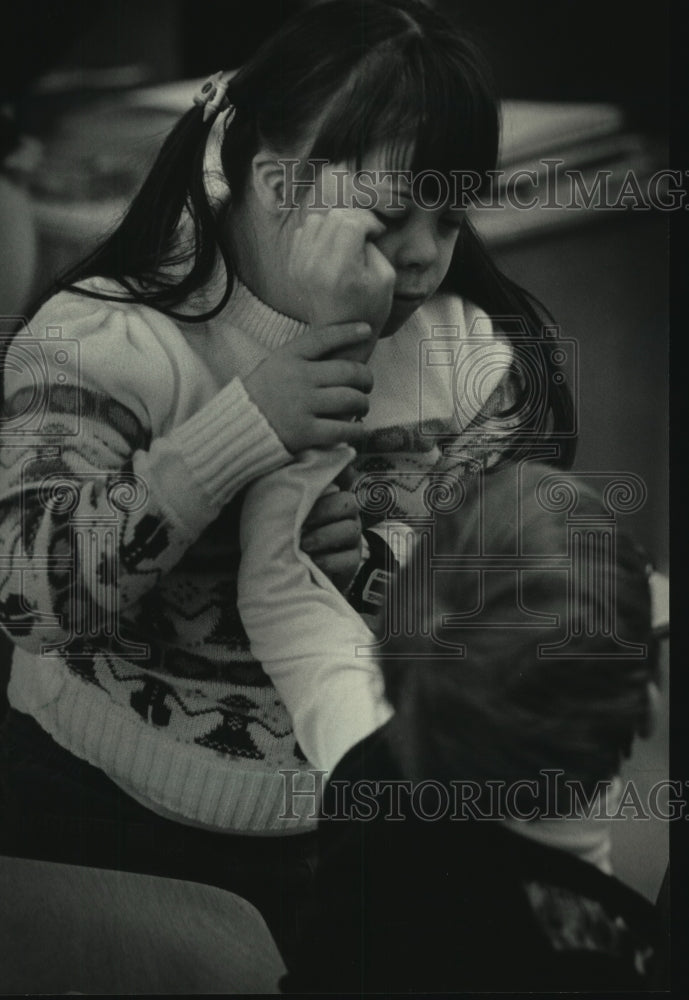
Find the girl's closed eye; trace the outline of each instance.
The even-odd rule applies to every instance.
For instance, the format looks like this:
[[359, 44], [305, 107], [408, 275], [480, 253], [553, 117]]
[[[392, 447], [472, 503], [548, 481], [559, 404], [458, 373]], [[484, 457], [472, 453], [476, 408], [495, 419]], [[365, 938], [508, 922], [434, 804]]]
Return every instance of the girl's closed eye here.
[[379, 221], [380, 221], [388, 228], [398, 227], [404, 224], [409, 217], [409, 213], [404, 210], [393, 210], [386, 212], [374, 208], [373, 213]]
[[[379, 209], [374, 209], [372, 214], [389, 229], [399, 228], [405, 225], [411, 217], [411, 212], [407, 210], [397, 210], [383, 211]], [[460, 214], [455, 212], [449, 212], [441, 215], [438, 220], [439, 227], [455, 232], [462, 228], [464, 220], [464, 214]]]

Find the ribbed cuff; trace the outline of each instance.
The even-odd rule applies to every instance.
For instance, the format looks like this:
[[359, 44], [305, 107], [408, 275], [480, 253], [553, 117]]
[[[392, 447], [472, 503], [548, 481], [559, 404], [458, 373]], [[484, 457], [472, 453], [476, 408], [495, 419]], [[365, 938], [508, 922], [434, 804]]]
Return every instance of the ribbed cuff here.
[[162, 505], [173, 509], [187, 530], [199, 529], [199, 521], [208, 522], [247, 483], [289, 462], [292, 457], [261, 412], [248, 395], [241, 381], [236, 377], [192, 417], [152, 444], [149, 454], [149, 466], [147, 474]]

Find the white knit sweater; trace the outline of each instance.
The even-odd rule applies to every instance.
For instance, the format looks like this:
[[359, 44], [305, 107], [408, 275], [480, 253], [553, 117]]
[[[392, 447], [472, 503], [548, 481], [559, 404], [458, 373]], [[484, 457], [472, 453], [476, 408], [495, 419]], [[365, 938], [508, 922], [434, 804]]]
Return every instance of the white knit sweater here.
[[[262, 834], [297, 833], [314, 825], [313, 800], [295, 800], [297, 819], [282, 816], [286, 770], [292, 789], [314, 787], [309, 764], [297, 744], [285, 705], [251, 651], [236, 608], [240, 496], [245, 485], [293, 459], [245, 391], [241, 380], [272, 351], [302, 334], [306, 326], [271, 310], [238, 282], [227, 306], [212, 322], [180, 325], [150, 308], [62, 293], [47, 302], [11, 345], [5, 376], [6, 419], [0, 444], [0, 618], [16, 645], [8, 697], [14, 708], [32, 715], [59, 744], [98, 767], [139, 800], [168, 815], [218, 830]], [[454, 297], [438, 296], [416, 313], [394, 337], [378, 344], [370, 362], [375, 381], [364, 446], [357, 459], [360, 498], [368, 521], [427, 517], [429, 486], [445, 490], [480, 463], [493, 462], [504, 446], [506, 432], [489, 425], [469, 427], [487, 402], [496, 399], [511, 349], [495, 337], [485, 315]], [[103, 280], [89, 286], [111, 289]]]

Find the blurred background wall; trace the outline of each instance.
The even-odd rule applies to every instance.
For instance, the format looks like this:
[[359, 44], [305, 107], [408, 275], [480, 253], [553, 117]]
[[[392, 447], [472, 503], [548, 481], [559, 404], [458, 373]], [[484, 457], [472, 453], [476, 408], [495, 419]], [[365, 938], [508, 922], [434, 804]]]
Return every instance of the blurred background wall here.
[[[28, 0], [3, 10], [4, 52], [0, 98], [0, 256], [0, 314], [18, 316], [61, 267], [81, 254], [91, 240], [103, 233], [176, 114], [175, 100], [130, 101], [141, 88], [194, 78], [239, 65], [267, 33], [309, 0], [145, 0]], [[660, 211], [593, 212], [569, 212], [543, 226], [544, 215], [486, 221], [486, 232], [504, 269], [547, 304], [566, 336], [576, 340], [579, 353], [579, 470], [626, 471], [641, 476], [649, 491], [645, 507], [626, 521], [663, 571], [668, 567], [667, 424], [667, 254], [668, 214]], [[525, 6], [504, 0], [437, 0], [436, 6], [470, 30], [489, 55], [513, 128], [515, 163], [546, 153], [589, 168], [665, 167], [668, 91], [669, 0], [658, 0], [642, 18], [628, 4], [538, 0]], [[653, 897], [667, 858], [666, 827], [638, 823], [618, 835], [616, 850], [626, 878]], [[631, 773], [646, 784], [667, 773], [667, 733], [663, 726], [630, 763]]]

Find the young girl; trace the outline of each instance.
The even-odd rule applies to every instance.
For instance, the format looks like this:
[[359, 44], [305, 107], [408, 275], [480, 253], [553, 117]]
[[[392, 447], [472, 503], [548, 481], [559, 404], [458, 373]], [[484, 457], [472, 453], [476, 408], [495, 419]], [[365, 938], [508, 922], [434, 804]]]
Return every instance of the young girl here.
[[[339, 467], [334, 454], [311, 453], [250, 487], [242, 514], [239, 602], [252, 646], [294, 717], [295, 733], [327, 781], [322, 806], [315, 904], [284, 986], [287, 992], [341, 994], [649, 989], [660, 938], [652, 906], [612, 876], [609, 821], [620, 801], [619, 767], [635, 736], [648, 732], [654, 665], [646, 561], [625, 536], [611, 541], [606, 507], [586, 484], [570, 477], [551, 492], [576, 496], [576, 519], [584, 544], [569, 536], [562, 510], [544, 502], [543, 483], [552, 471], [532, 461], [473, 478], [459, 509], [435, 518], [432, 546], [419, 546], [392, 594], [389, 618], [401, 617], [402, 627], [389, 635], [379, 667], [373, 654], [382, 649], [323, 574], [298, 550], [299, 526], [308, 504], [302, 494], [303, 468], [318, 469], [322, 485]], [[278, 566], [280, 587], [290, 587], [294, 616], [281, 621], [279, 593], [267, 586]], [[413, 621], [413, 605], [429, 600], [428, 622]], [[259, 536], [259, 522], [272, 525]]]
[[[356, 472], [371, 528], [382, 483], [390, 501], [377, 511], [383, 527], [362, 537], [356, 497], [344, 487], [317, 499], [301, 540], [318, 566], [365, 611], [376, 611], [376, 584], [388, 564], [383, 540], [393, 520], [410, 530], [427, 512], [428, 489], [456, 484], [475, 470], [533, 450], [566, 464], [571, 397], [540, 335], [540, 318], [528, 298], [495, 269], [467, 221], [462, 204], [434, 199], [434, 183], [460, 169], [482, 179], [496, 164], [499, 113], [479, 54], [440, 17], [418, 0], [334, 0], [300, 14], [231, 78], [213, 77], [172, 132], [126, 216], [110, 238], [66, 278], [14, 341], [6, 365], [0, 496], [0, 603], [3, 625], [15, 643], [5, 735], [5, 794], [15, 820], [5, 825], [6, 850], [211, 881], [244, 894], [262, 907], [276, 932], [309, 876], [314, 822], [307, 798], [285, 819], [281, 770], [296, 772], [295, 788], [311, 790], [312, 779], [283, 702], [251, 652], [237, 612], [238, 515], [249, 482], [288, 463], [304, 449], [357, 443]], [[515, 342], [489, 322], [487, 313], [522, 319]], [[425, 349], [440, 332], [443, 351], [429, 362]], [[525, 349], [537, 382], [526, 379], [519, 355]]]

